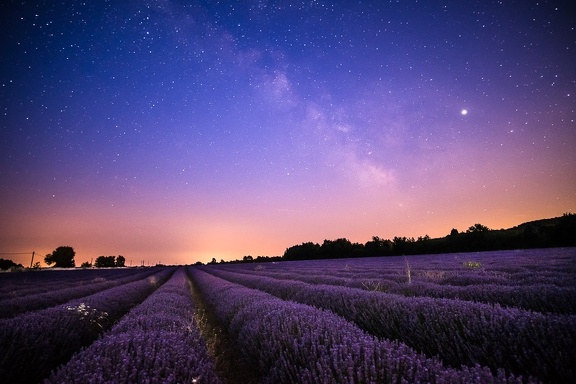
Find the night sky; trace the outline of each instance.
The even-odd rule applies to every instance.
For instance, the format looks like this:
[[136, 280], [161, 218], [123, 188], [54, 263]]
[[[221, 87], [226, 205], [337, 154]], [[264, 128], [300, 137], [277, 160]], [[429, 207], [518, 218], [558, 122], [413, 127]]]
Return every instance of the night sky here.
[[[495, 230], [576, 211], [576, 10], [571, 1], [227, 1], [133, 1], [4, 1], [0, 7], [0, 252], [33, 252], [42, 257], [62, 244], [75, 247], [77, 265], [101, 255], [124, 255], [128, 265], [239, 259], [246, 255], [282, 255], [287, 246], [343, 237], [362, 244], [375, 236], [446, 236], [453, 227], [461, 231], [478, 222]], [[1, 256], [29, 265], [30, 255]]]

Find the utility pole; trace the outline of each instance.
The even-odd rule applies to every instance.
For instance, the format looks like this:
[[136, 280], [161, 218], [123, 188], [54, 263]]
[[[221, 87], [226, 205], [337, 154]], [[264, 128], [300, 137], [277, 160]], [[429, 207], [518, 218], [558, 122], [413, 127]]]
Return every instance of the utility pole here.
[[34, 255], [35, 255], [35, 251], [33, 251], [32, 253], [31, 264], [30, 262], [30, 267], [31, 269], [33, 265]]

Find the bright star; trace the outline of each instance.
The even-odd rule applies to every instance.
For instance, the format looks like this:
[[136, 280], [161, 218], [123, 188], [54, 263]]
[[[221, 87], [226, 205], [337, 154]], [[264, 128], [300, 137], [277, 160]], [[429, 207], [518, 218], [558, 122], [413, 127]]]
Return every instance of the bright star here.
[[461, 112], [462, 115], [467, 115], [468, 112], [467, 109], [462, 109]]

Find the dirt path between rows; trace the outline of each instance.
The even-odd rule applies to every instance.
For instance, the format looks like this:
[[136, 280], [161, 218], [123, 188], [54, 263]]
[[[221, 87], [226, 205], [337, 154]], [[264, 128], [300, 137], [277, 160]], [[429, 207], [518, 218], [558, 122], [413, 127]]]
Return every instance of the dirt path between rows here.
[[258, 384], [258, 368], [253, 361], [242, 355], [239, 349], [234, 342], [229, 336], [227, 330], [220, 323], [214, 314], [213, 310], [203, 299], [200, 290], [193, 281], [189, 278], [192, 297], [195, 308], [195, 319], [208, 348], [209, 354], [213, 357], [218, 375], [224, 383], [233, 384]]

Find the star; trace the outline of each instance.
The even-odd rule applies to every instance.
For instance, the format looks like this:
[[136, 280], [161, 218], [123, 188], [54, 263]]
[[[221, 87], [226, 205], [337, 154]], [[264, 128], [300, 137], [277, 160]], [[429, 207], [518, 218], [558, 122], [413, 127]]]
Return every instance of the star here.
[[[109, 2], [43, 2], [41, 9], [31, 2], [21, 2], [0, 15], [0, 23], [11, 35], [0, 47], [0, 213], [0, 251], [23, 251], [50, 252], [62, 242], [78, 249], [77, 265], [106, 253], [155, 260], [160, 252], [167, 255], [161, 262], [173, 264], [236, 258], [249, 254], [280, 255], [290, 245], [339, 235], [359, 243], [378, 236], [445, 236], [451, 228], [479, 222], [499, 228], [575, 210], [576, 185], [566, 182], [576, 165], [570, 146], [576, 142], [574, 96], [576, 49], [572, 15], [566, 1], [547, 1], [548, 6], [527, 6], [519, 13], [516, 2], [461, 1], [462, 7], [447, 7], [428, 1], [425, 7], [411, 7], [407, 2], [366, 2], [338, 1], [326, 8], [317, 1], [301, 1], [292, 6], [230, 5], [221, 2], [164, 0], [158, 6], [136, 1], [113, 7]], [[298, 211], [278, 219], [277, 207]], [[504, 196], [499, 193], [513, 183], [520, 187]], [[58, 213], [59, 226], [48, 226]]]

